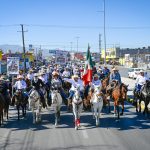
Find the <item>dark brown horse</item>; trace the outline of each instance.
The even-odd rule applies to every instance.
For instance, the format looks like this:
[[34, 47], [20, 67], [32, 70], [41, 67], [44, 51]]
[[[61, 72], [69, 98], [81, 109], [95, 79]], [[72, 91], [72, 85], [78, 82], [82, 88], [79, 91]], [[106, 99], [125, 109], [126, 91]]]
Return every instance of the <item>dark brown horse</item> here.
[[0, 94], [0, 127], [2, 123], [3, 125], [3, 114], [4, 108], [5, 102], [4, 104], [4, 99], [1, 93]]
[[101, 90], [103, 94], [103, 102], [104, 108], [107, 104], [108, 106], [109, 112], [110, 114], [110, 102], [108, 98], [107, 100], [107, 88], [109, 84], [109, 81], [110, 77], [108, 76], [101, 81], [102, 83], [102, 90]]
[[[145, 108], [144, 109], [143, 114], [147, 114], [148, 115], [149, 114], [148, 105], [150, 102], [150, 81], [145, 82], [147, 83], [141, 88], [140, 99], [141, 102], [143, 100], [145, 104]], [[141, 109], [141, 104], [140, 106], [140, 111]]]
[[20, 120], [20, 106], [22, 109], [22, 114], [24, 118], [26, 115], [26, 106], [28, 102], [28, 98], [25, 96], [23, 94], [21, 90], [18, 90], [14, 95], [12, 98], [12, 105], [16, 105], [17, 110], [18, 114], [18, 120]]
[[[120, 115], [123, 115], [124, 109], [124, 102], [127, 98], [127, 96], [128, 86], [123, 83], [119, 84], [121, 85], [118, 85], [113, 89], [112, 94], [111, 96], [114, 102], [114, 114], [116, 114], [116, 108], [117, 110], [118, 120], [120, 117]], [[120, 114], [119, 109], [119, 104], [123, 105], [122, 106], [122, 111]]]

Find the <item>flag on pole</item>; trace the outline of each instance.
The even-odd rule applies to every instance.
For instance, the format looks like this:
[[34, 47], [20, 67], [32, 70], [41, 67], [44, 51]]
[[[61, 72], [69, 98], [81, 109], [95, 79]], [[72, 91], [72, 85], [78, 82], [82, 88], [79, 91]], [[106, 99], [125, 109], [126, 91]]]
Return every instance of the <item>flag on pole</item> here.
[[92, 76], [93, 64], [91, 55], [90, 51], [90, 47], [88, 43], [88, 48], [87, 52], [85, 65], [84, 72], [82, 77], [83, 83], [84, 81], [84, 85], [86, 85], [90, 82], [92, 81]]

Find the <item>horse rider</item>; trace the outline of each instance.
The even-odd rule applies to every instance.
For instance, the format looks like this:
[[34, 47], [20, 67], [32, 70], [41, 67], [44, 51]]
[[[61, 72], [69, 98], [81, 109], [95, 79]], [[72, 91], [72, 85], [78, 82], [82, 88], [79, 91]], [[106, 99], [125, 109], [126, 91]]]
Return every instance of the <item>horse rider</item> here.
[[62, 74], [62, 77], [69, 78], [70, 78], [71, 75], [68, 67], [66, 67]]
[[146, 81], [149, 80], [145, 75], [143, 70], [140, 70], [140, 73], [137, 77], [136, 82], [136, 86], [135, 87], [137, 92], [140, 92], [141, 89], [144, 84], [146, 84]]
[[116, 82], [117, 80], [120, 85], [121, 83], [121, 77], [119, 71], [115, 66], [112, 70], [112, 74], [111, 72], [110, 77], [109, 83], [110, 83], [115, 80]]
[[91, 88], [94, 88], [94, 86], [98, 86], [102, 87], [102, 85], [101, 80], [100, 80], [98, 75], [96, 73], [93, 78]]
[[104, 76], [107, 77], [109, 76], [110, 72], [110, 71], [105, 64], [103, 71]]
[[64, 80], [70, 83], [71, 83], [71, 87], [70, 92], [68, 99], [68, 100], [72, 100], [72, 99], [74, 95], [74, 91], [76, 87], [79, 87], [80, 91], [80, 95], [82, 99], [84, 98], [83, 91], [84, 93], [84, 89], [83, 82], [79, 77], [78, 75], [73, 75], [72, 79], [69, 79], [65, 78]]
[[43, 103], [43, 108], [47, 107], [46, 106], [45, 99], [43, 94], [41, 90], [40, 89], [40, 88], [45, 86], [45, 85], [42, 80], [38, 78], [38, 74], [36, 73], [35, 72], [34, 77], [32, 83], [33, 89], [35, 89], [39, 94], [41, 99], [42, 105]]
[[34, 77], [33, 71], [34, 70], [30, 69], [27, 75], [27, 80], [28, 78], [31, 82], [32, 81]]
[[6, 81], [6, 76], [2, 75], [0, 78], [0, 92], [5, 98], [9, 98], [10, 101], [9, 92], [9, 87]]
[[67, 103], [67, 98], [66, 94], [65, 94], [63, 89], [62, 86], [62, 82], [59, 78], [59, 73], [55, 71], [54, 70], [52, 74], [53, 78], [51, 81], [51, 86], [52, 90], [55, 89], [59, 91], [61, 96], [62, 96], [62, 97], [65, 103], [66, 101]]
[[18, 75], [17, 78], [17, 80], [13, 87], [15, 88], [16, 92], [21, 91], [21, 93], [22, 93], [24, 97], [25, 97], [29, 96], [25, 93], [25, 91], [27, 87], [26, 82], [25, 83], [23, 75]]
[[100, 80], [103, 80], [104, 78], [105, 77], [103, 71], [102, 73], [102, 68], [99, 67], [97, 72], [97, 76], [98, 75]]

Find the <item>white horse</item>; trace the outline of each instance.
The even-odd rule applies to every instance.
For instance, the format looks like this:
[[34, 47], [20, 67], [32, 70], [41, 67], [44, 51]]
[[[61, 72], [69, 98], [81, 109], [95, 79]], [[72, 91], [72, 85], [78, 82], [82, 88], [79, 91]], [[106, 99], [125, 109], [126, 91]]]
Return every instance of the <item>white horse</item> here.
[[41, 115], [42, 103], [41, 102], [39, 93], [35, 90], [33, 90], [29, 96], [29, 100], [28, 98], [29, 104], [29, 110], [32, 110], [33, 116], [33, 124], [40, 122], [41, 122]]
[[60, 120], [60, 111], [62, 103], [62, 98], [59, 92], [57, 91], [59, 90], [52, 90], [51, 92], [52, 104], [53, 108], [54, 106], [55, 116], [55, 125], [57, 128], [58, 123]]
[[75, 93], [72, 100], [73, 113], [75, 121], [75, 130], [79, 130], [78, 129], [80, 126], [80, 116], [83, 108], [83, 104], [82, 99], [80, 95], [80, 91], [78, 87], [77, 88], [76, 87], [74, 91]]
[[96, 126], [99, 126], [100, 122], [99, 123], [100, 114], [102, 110], [103, 104], [103, 100], [101, 91], [101, 87], [99, 86], [94, 86], [94, 92], [91, 98], [91, 102], [93, 106], [93, 114], [96, 120]]

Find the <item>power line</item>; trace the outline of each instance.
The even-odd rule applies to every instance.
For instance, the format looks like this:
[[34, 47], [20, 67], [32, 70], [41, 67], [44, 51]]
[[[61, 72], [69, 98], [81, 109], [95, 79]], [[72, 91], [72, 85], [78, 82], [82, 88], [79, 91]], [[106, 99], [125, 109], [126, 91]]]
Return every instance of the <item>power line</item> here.
[[[72, 28], [77, 29], [98, 29], [102, 28], [102, 29], [105, 27], [101, 26], [81, 26], [73, 25], [75, 26], [63, 25], [52, 25], [46, 24], [48, 25], [44, 24], [43, 25], [41, 24], [24, 24], [24, 26], [33, 27], [49, 28], [64, 28], [68, 29], [66, 28], [70, 29], [68, 28], [74, 29]], [[145, 29], [150, 29], [150, 26], [106, 26], [105, 28], [110, 30], [111, 29], [115, 29], [113, 30], [118, 29], [142, 29], [140, 30]], [[18, 24], [14, 24], [10, 25], [0, 25], [0, 27], [16, 27], [21, 25]]]

